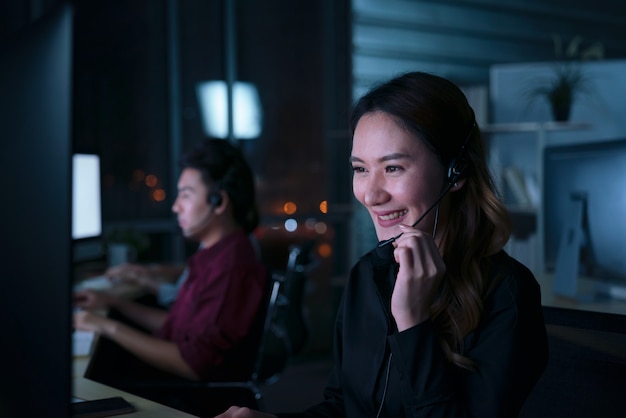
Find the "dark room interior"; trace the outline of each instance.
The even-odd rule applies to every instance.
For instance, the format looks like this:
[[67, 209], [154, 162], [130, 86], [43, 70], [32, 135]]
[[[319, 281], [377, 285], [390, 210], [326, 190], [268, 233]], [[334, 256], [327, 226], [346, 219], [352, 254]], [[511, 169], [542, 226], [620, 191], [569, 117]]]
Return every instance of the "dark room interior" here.
[[[107, 248], [112, 242], [133, 245], [135, 262], [183, 262], [197, 247], [183, 239], [171, 209], [176, 196], [179, 156], [207, 137], [221, 137], [239, 147], [254, 169], [261, 222], [255, 233], [268, 268], [279, 271], [287, 266], [290, 247], [313, 242], [313, 261], [307, 269], [301, 309], [309, 335], [305, 345], [290, 361], [276, 381], [263, 387], [262, 406], [269, 412], [299, 411], [322, 399], [322, 392], [331, 364], [334, 319], [347, 275], [358, 257], [376, 244], [367, 214], [363, 215], [352, 195], [349, 117], [352, 101], [370, 86], [409, 67], [442, 74], [475, 94], [487, 109], [484, 126], [497, 142], [498, 125], [519, 121], [499, 119], [489, 97], [494, 66], [556, 61], [555, 34], [566, 48], [568, 40], [580, 38], [580, 46], [600, 54], [592, 59], [622, 65], [626, 57], [626, 4], [612, 1], [434, 0], [331, 0], [309, 1], [259, 0], [3, 0], [0, 6], [0, 95], [0, 125], [7, 127], [2, 136], [5, 201], [2, 217], [10, 224], [2, 240], [7, 267], [0, 284], [0, 294], [17, 296], [0, 311], [9, 337], [21, 342], [0, 352], [15, 362], [1, 380], [1, 411], [19, 411], [25, 416], [41, 416], [46, 411], [68, 411], [66, 398], [72, 391], [71, 288], [80, 280], [100, 274], [107, 265]], [[236, 135], [232, 117], [225, 137], [206, 131], [199, 84], [217, 79], [231, 86], [242, 81], [254, 86], [258, 95], [260, 130], [251, 139]], [[72, 153], [97, 154], [100, 162], [101, 231], [90, 241], [77, 242], [70, 237], [70, 169]], [[43, 37], [70, 48], [38, 62], [24, 51], [36, 42], [32, 34], [45, 31], [48, 17], [63, 10], [67, 27]], [[519, 245], [518, 250], [544, 217], [540, 209], [511, 208]], [[567, 299], [562, 306], [583, 311], [604, 310], [618, 324], [623, 324], [625, 294], [608, 305], [586, 305]], [[624, 372], [626, 360], [611, 349], [626, 344], [624, 332], [611, 327], [601, 345]], [[55, 143], [44, 137], [53, 130], [68, 131]], [[620, 125], [610, 139], [626, 139], [626, 127]], [[40, 344], [51, 347], [49, 357], [36, 355]], [[611, 108], [625, 117], [623, 100]], [[84, 258], [76, 257], [82, 247], [92, 252]], [[39, 262], [32, 261], [33, 253], [43, 253]], [[555, 259], [557, 243], [547, 252]], [[625, 384], [626, 375], [610, 377]], [[590, 367], [604, 360], [593, 357]], [[615, 95], [623, 94], [623, 80]], [[617, 191], [615, 201], [626, 201]], [[615, 219], [621, 231], [624, 219]]]

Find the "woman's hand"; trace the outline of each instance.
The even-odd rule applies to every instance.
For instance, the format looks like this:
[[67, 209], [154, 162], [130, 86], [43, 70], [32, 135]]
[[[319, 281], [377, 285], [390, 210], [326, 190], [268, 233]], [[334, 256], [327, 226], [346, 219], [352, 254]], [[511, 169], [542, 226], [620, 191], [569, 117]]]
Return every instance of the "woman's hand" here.
[[411, 226], [401, 225], [403, 232], [402, 236], [395, 241], [394, 258], [399, 265], [399, 269], [391, 301], [391, 310], [399, 331], [403, 331], [428, 319], [430, 315], [430, 306], [438, 288], [440, 281], [446, 272], [446, 267], [435, 243], [431, 235]]
[[274, 415], [263, 413], [244, 407], [231, 406], [228, 410], [221, 414], [214, 418], [276, 418]]

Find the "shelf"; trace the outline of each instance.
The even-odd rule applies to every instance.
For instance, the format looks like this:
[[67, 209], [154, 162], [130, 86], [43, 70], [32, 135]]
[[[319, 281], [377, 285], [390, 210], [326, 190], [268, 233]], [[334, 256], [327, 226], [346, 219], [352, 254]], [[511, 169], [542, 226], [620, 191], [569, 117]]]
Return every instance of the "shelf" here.
[[[536, 180], [539, 187], [543, 187], [543, 151], [547, 144], [548, 135], [552, 132], [582, 130], [591, 128], [592, 124], [581, 122], [550, 122], [529, 122], [488, 124], [481, 127], [482, 132], [487, 135], [509, 134], [516, 133], [528, 133], [536, 135], [536, 142], [534, 143], [536, 163]], [[535, 231], [537, 238], [535, 247], [534, 263], [533, 270], [537, 273], [544, 273], [545, 269], [543, 256], [544, 250], [543, 202], [541, 200], [538, 207], [533, 207], [514, 205], [506, 205], [517, 227], [513, 233], [520, 238], [528, 238]], [[489, 142], [494, 141], [493, 137], [488, 143], [490, 148], [490, 162], [498, 161], [497, 150]], [[491, 166], [492, 170], [498, 170], [503, 168]], [[499, 183], [498, 187], [501, 191], [503, 185]], [[497, 179], [502, 174], [496, 173]]]
[[508, 123], [488, 124], [481, 127], [481, 131], [487, 133], [511, 133], [528, 132], [551, 131], [578, 130], [591, 128], [591, 124], [579, 122], [520, 122], [518, 123]]

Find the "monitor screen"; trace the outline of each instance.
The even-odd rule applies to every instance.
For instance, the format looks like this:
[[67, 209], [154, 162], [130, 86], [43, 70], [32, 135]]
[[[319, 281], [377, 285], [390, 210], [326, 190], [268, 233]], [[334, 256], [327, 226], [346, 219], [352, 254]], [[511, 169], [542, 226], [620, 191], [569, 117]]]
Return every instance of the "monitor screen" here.
[[76, 240], [80, 239], [98, 237], [102, 234], [100, 172], [100, 159], [98, 155], [92, 154], [73, 154], [72, 173], [72, 239]]
[[626, 223], [623, 218], [626, 213], [626, 187], [623, 182], [626, 177], [626, 139], [569, 146], [548, 147], [545, 151], [544, 218], [546, 267], [548, 271], [554, 270], [562, 235], [566, 227], [565, 223], [571, 221], [571, 201], [586, 195], [586, 222], [580, 226], [585, 228], [586, 241], [582, 246], [585, 265], [581, 266], [580, 275], [603, 279], [622, 281], [626, 280]]

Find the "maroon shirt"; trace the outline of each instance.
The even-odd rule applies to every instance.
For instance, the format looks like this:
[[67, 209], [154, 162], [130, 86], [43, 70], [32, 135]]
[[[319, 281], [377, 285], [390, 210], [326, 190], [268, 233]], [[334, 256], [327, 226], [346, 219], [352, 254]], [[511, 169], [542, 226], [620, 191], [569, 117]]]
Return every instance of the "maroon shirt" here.
[[188, 261], [189, 274], [179, 293], [167, 319], [160, 329], [155, 332], [155, 336], [176, 343], [184, 360], [201, 378], [238, 379], [249, 373], [257, 350], [256, 345], [263, 320], [259, 317], [263, 311], [267, 284], [267, 271], [257, 257], [249, 239], [242, 230], [238, 230], [211, 247], [198, 250]]

